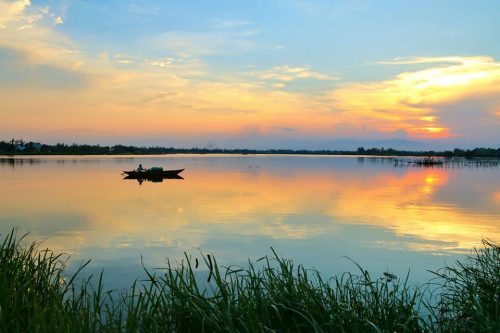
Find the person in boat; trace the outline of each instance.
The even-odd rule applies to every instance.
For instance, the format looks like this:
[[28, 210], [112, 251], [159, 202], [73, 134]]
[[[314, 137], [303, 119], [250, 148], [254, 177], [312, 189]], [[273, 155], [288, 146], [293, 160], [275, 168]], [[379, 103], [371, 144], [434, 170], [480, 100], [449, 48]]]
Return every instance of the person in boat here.
[[147, 169], [143, 168], [142, 164], [139, 164], [139, 167], [135, 170], [138, 172], [142, 172], [146, 170]]

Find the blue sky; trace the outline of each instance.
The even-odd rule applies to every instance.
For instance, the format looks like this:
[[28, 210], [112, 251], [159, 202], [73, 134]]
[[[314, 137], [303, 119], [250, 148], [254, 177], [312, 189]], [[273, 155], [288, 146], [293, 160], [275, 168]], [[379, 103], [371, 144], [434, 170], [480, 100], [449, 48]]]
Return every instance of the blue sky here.
[[[376, 78], [380, 75], [390, 75], [391, 71], [387, 69], [370, 70], [365, 66], [381, 60], [397, 57], [461, 55], [461, 56], [496, 55], [500, 54], [500, 43], [496, 43], [496, 34], [500, 29], [499, 16], [500, 4], [496, 1], [455, 1], [198, 1], [90, 1], [36, 2], [43, 6], [54, 6], [65, 16], [64, 31], [75, 40], [82, 41], [82, 49], [91, 53], [112, 51], [137, 56], [169, 56], [175, 58], [181, 52], [191, 46], [199, 47], [198, 52], [217, 73], [223, 70], [237, 71], [249, 66], [266, 68], [288, 64], [292, 66], [314, 65], [317, 70], [342, 73], [345, 78], [354, 80]], [[159, 41], [166, 34], [189, 38], [194, 45], [185, 45], [179, 49]]]

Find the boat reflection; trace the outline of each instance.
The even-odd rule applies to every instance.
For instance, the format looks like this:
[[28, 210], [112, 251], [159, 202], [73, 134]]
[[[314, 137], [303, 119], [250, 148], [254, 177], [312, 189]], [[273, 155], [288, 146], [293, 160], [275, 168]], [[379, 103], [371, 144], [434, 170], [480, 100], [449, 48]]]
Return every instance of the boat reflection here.
[[179, 179], [183, 180], [184, 178], [183, 177], [176, 174], [177, 175], [162, 175], [142, 176], [136, 176], [130, 175], [123, 178], [123, 180], [132, 180], [130, 179], [137, 180], [140, 186], [142, 183], [146, 181], [148, 182], [159, 183], [163, 182], [164, 179]]

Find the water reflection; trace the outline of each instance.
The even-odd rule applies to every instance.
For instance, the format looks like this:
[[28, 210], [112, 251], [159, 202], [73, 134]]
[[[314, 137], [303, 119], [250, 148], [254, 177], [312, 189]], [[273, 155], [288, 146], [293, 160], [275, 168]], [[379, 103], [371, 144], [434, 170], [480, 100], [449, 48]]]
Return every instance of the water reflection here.
[[[24, 167], [11, 169], [12, 162], [0, 163], [0, 195], [1, 227], [3, 232], [14, 226], [31, 231], [34, 237], [48, 238], [47, 243], [52, 248], [79, 256], [106, 258], [107, 265], [125, 258], [138, 258], [138, 253], [146, 254], [155, 262], [162, 263], [167, 248], [172, 253], [199, 248], [216, 250], [219, 257], [226, 256], [229, 261], [255, 253], [262, 254], [266, 247], [279, 245], [283, 248], [300, 249], [306, 256], [326, 265], [330, 253], [336, 251], [348, 255], [357, 254], [362, 261], [377, 253], [383, 255], [378, 261], [406, 264], [411, 257], [414, 265], [427, 261], [430, 255], [464, 252], [480, 242], [482, 237], [500, 239], [498, 169], [489, 170], [428, 168], [393, 168], [390, 160], [380, 158], [243, 156], [237, 157], [215, 156], [170, 156], [166, 157], [112, 158], [69, 158], [63, 163], [58, 160], [43, 159], [32, 164], [12, 163]], [[183, 181], [167, 178], [168, 186], [134, 186], [133, 180], [123, 182], [120, 172], [147, 158], [149, 165], [168, 165], [173, 168], [186, 166], [186, 177]], [[422, 253], [422, 257], [412, 257], [411, 253]], [[390, 253], [406, 254], [391, 257]]]
[[167, 179], [176, 179], [181, 180], [185, 179], [182, 176], [178, 175], [165, 175], [163, 176], [150, 176], [142, 177], [126, 176], [122, 179], [127, 180], [136, 180], [140, 186], [144, 182], [160, 183]]
[[0, 158], [0, 165], [4, 166], [8, 166], [13, 168], [17, 166], [21, 166], [25, 164], [25, 163], [31, 165], [39, 163], [41, 163], [41, 160], [37, 159], [28, 158], [8, 157], [4, 157], [6, 158]]

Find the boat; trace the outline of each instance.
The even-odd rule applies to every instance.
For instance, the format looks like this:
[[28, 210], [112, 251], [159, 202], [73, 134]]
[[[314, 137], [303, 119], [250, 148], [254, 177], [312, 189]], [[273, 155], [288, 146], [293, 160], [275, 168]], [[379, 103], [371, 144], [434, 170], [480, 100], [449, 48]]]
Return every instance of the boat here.
[[143, 171], [138, 171], [134, 170], [130, 171], [123, 171], [123, 174], [126, 174], [128, 179], [134, 179], [155, 178], [167, 178], [171, 177], [174, 178], [181, 177], [177, 175], [183, 171], [184, 171], [184, 169], [172, 170], [164, 170], [161, 168], [153, 168]]

